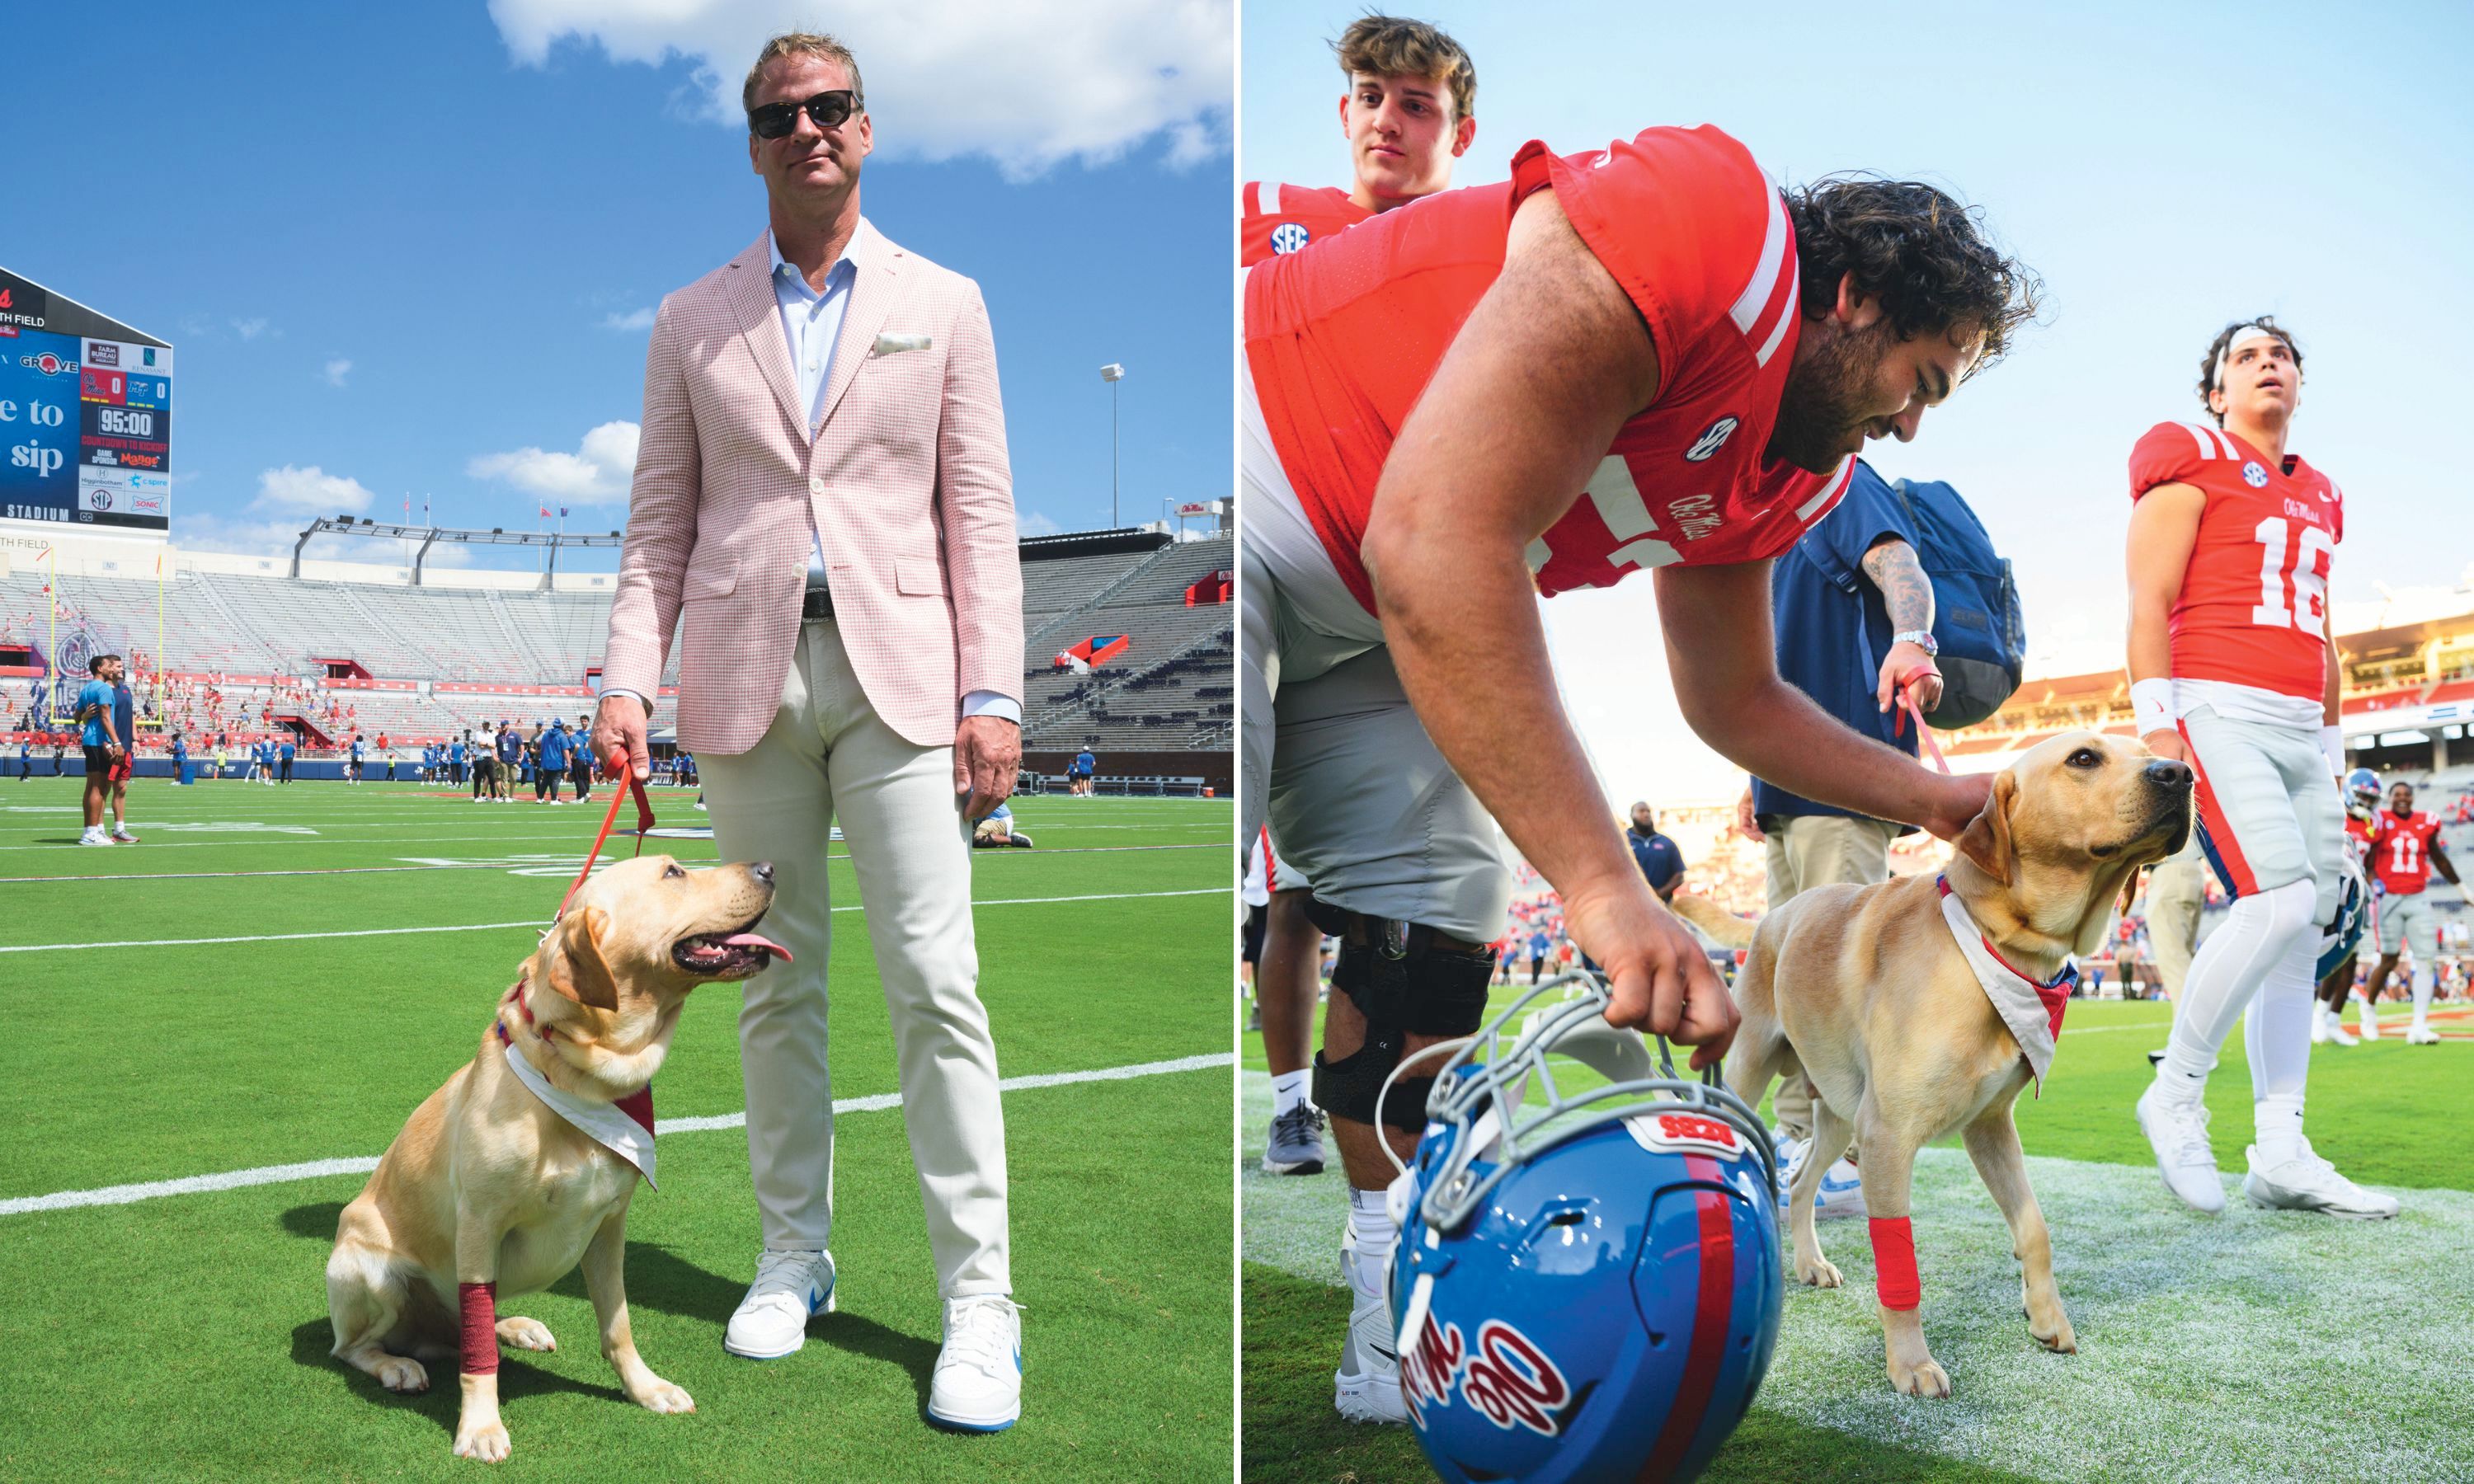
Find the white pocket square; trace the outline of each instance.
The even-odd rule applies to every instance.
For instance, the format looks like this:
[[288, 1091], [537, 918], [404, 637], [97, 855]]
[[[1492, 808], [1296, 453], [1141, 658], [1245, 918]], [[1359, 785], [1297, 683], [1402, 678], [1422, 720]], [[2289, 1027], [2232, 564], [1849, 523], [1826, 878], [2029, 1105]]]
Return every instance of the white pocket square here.
[[902, 334], [881, 333], [876, 338], [871, 350], [872, 357], [931, 348], [933, 342], [932, 337], [924, 334]]

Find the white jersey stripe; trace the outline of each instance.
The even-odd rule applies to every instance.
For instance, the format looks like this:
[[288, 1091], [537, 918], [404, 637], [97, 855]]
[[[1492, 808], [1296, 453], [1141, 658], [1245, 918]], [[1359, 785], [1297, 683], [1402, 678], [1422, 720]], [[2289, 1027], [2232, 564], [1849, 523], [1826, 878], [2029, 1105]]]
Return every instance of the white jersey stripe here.
[[1282, 195], [1284, 187], [1280, 181], [1262, 181], [1257, 184], [1257, 214], [1278, 214], [1283, 208]]
[[1768, 337], [1756, 353], [1756, 366], [1765, 366], [1782, 343], [1788, 327], [1800, 312], [1800, 272], [1796, 264], [1789, 261], [1787, 277], [1787, 291], [1780, 313]]
[[1586, 489], [1607, 529], [1619, 544], [1655, 532], [1655, 523], [1627, 461], [1620, 454], [1604, 457]]
[[2192, 423], [2181, 424], [2193, 434], [2197, 444], [2199, 455], [2203, 460], [2212, 460], [2219, 456], [2217, 446], [2210, 439], [2207, 430], [2199, 425]]
[[2230, 461], [2237, 461], [2242, 458], [2242, 454], [2228, 435], [2218, 429], [2211, 428], [2211, 432], [2222, 449], [2223, 457]]
[[1810, 521], [1817, 512], [1843, 491], [1851, 478], [1856, 460], [1852, 455], [1843, 461], [1837, 472], [1819, 492], [1797, 510], [1798, 520]]
[[1769, 210], [1763, 242], [1752, 277], [1729, 312], [1739, 331], [1749, 337], [1775, 290], [1787, 254], [1788, 223], [1782, 201], [1764, 174], [1763, 188]]

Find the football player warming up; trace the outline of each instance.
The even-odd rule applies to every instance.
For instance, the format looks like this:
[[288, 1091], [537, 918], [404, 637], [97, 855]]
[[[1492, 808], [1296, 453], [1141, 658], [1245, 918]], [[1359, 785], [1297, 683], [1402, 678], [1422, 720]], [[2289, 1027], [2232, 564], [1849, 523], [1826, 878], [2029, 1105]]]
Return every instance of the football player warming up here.
[[1340, 104], [1340, 117], [1352, 157], [1353, 186], [1314, 188], [1273, 181], [1249, 181], [1241, 188], [1241, 263], [1249, 267], [1266, 257], [1296, 251], [1384, 211], [1448, 188], [1454, 160], [1468, 149], [1475, 134], [1473, 64], [1456, 41], [1434, 26], [1404, 18], [1370, 13], [1352, 23], [1333, 46], [1349, 87]]
[[1313, 1082], [1352, 1191], [1342, 1262], [1355, 1301], [1335, 1388], [1344, 1418], [1404, 1418], [1383, 1276], [1395, 1233], [1383, 1143], [1413, 1153], [1438, 1060], [1407, 1067], [1376, 1107], [1386, 1078], [1405, 1056], [1479, 1027], [1511, 889], [1496, 825], [1561, 896], [1570, 934], [1610, 978], [1609, 1020], [1692, 1045], [1696, 1069], [1722, 1059], [1738, 1015], [1691, 933], [1656, 899], [1627, 850], [1559, 698], [1537, 599], [1653, 569], [1666, 656], [1682, 715], [1736, 765], [1809, 797], [1954, 838], [1983, 807], [1990, 777], [1946, 778], [1839, 725], [1776, 675], [1769, 628], [1768, 562], [1834, 505], [1866, 438], [1912, 439], [1927, 409], [2001, 353], [2034, 305], [2032, 277], [1986, 242], [1975, 214], [1931, 186], [1860, 179], [1781, 192], [1737, 140], [1709, 127], [1657, 130], [1566, 157], [1534, 141], [1515, 156], [1509, 182], [1442, 193], [1253, 268], [1245, 281], [1242, 839], [1263, 823], [1315, 887], [1314, 913], [1342, 943]]
[[[2313, 1044], [2329, 1043], [2349, 1047], [2360, 1043], [2358, 1038], [2344, 1031], [2341, 1014], [2349, 994], [2356, 994], [2358, 955], [2349, 952], [2321, 977], [2312, 1036]], [[2366, 865], [2370, 826], [2378, 811], [2380, 792], [2376, 775], [2368, 768], [2356, 768], [2344, 778], [2345, 846], [2349, 862], [2359, 871]], [[2363, 1026], [2369, 1039], [2377, 1039], [2376, 1015], [2364, 1000]], [[2370, 932], [2376, 934], [2376, 896], [2365, 902], [2365, 911], [2370, 914]]]
[[2137, 727], [2151, 750], [2194, 766], [2203, 847], [2234, 901], [2225, 923], [2195, 954], [2165, 1057], [2135, 1109], [2170, 1191], [2198, 1212], [2220, 1212], [2225, 1203], [2202, 1100], [2210, 1068], [2238, 1017], [2245, 1020], [2256, 1128], [2243, 1190], [2253, 1205], [2364, 1218], [2394, 1216], [2396, 1200], [2357, 1186], [2314, 1153], [2302, 1128], [2321, 937], [2339, 914], [2345, 880], [2339, 718], [2340, 668], [2324, 601], [2335, 549], [2342, 535], [2342, 492], [2334, 482], [2286, 448], [2303, 374], [2292, 336], [2265, 317], [2225, 327], [2203, 357], [2199, 389], [2213, 421], [2158, 423], [2136, 443], [2130, 462], [2128, 669]]
[[2438, 925], [2425, 895], [2434, 868], [2462, 893], [2462, 882], [2440, 842], [2440, 820], [2431, 812], [2415, 810], [2413, 784], [2400, 780], [2389, 787], [2388, 808], [2377, 814], [2369, 828], [2368, 856], [2384, 892], [2377, 924], [2379, 958], [2370, 974], [2365, 1017], [2366, 1032], [2371, 1023], [2369, 1004], [2375, 1004], [2403, 950], [2413, 954], [2412, 1024], [2406, 1035], [2408, 1044], [2440, 1044], [2441, 1037], [2428, 1025], [2429, 1007], [2435, 991], [2438, 946]]

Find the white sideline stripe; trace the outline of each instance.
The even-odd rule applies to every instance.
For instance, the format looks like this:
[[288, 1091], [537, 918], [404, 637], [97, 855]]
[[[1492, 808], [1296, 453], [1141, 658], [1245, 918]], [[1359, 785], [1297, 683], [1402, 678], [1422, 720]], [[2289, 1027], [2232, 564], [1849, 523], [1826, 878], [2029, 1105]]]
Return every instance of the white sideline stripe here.
[[[0, 945], [0, 954], [82, 949], [226, 945], [283, 941], [300, 941], [495, 930], [523, 927], [541, 929], [548, 924], [541, 919], [519, 922], [205, 938], [121, 941], [15, 945]], [[1208, 888], [1120, 894], [1102, 894], [1019, 898], [977, 899], [972, 906], [1103, 901], [1229, 894], [1234, 887]], [[862, 911], [861, 903], [832, 907], [834, 913]]]
[[[376, 1158], [345, 1158], [257, 1167], [215, 1174], [0, 1200], [0, 1216], [98, 1206], [129, 1204], [151, 1199], [370, 1172], [380, 1162]], [[1232, 1065], [1234, 1053], [1213, 1053], [1128, 1065], [1063, 1073], [1035, 1074], [1000, 1080], [999, 1089], [1007, 1092], [1186, 1072]], [[744, 1127], [744, 1111], [733, 1114], [658, 1120], [657, 1135], [703, 1132]], [[899, 1108], [900, 1094], [892, 1093], [835, 1100], [835, 1114]]]
[[[510, 857], [446, 864], [347, 868], [311, 868], [281, 870], [170, 873], [122, 874], [107, 874], [21, 876], [0, 876], [0, 884], [98, 883], [179, 879], [226, 879], [508, 869], [563, 865], [581, 867], [582, 857], [578, 855], [567, 861], [539, 861]], [[1068, 847], [1044, 849], [1039, 853], [1044, 857], [1082, 853], [1123, 853], [1223, 849], [1216, 843], [1115, 847]], [[848, 860], [848, 852], [828, 854], [828, 861]], [[1022, 858], [1007, 852], [998, 858]]]

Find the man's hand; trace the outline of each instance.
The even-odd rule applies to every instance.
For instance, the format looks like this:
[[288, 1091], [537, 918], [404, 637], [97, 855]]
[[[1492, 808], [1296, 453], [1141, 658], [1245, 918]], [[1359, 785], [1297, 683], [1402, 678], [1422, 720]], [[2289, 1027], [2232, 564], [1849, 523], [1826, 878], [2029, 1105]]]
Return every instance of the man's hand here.
[[632, 765], [631, 776], [636, 781], [649, 779], [651, 773], [646, 723], [650, 711], [633, 695], [614, 693], [602, 696], [589, 744], [596, 763], [608, 767], [615, 756], [622, 756]]
[[1748, 785], [1737, 801], [1735, 808], [1735, 826], [1738, 832], [1755, 843], [1765, 843], [1766, 837], [1758, 821], [1754, 806], [1754, 791]]
[[958, 729], [954, 754], [956, 795], [964, 797], [964, 815], [975, 824], [988, 815], [1010, 796], [1016, 782], [1020, 754], [1020, 726], [1014, 722], [992, 714], [964, 717]]
[[2188, 761], [2182, 737], [2176, 730], [2161, 729], [2144, 735], [2142, 740], [2158, 757], [2174, 761]]
[[1928, 672], [1914, 681], [1911, 691], [1921, 711], [1929, 713], [1942, 698], [1944, 683], [1932, 658], [1921, 646], [1902, 640], [1891, 647], [1880, 668], [1877, 687], [1877, 700], [1880, 711], [1886, 713], [1897, 704], [1896, 689], [1902, 677], [1920, 667]]
[[1718, 1063], [1726, 1055], [1741, 1016], [1692, 932], [1675, 916], [1653, 902], [1642, 882], [1636, 880], [1604, 897], [1578, 897], [1565, 899], [1566, 922], [1574, 941], [1602, 967], [1611, 984], [1611, 1002], [1605, 1016], [1613, 1025], [1633, 1027], [1696, 1048], [1689, 1063], [1696, 1071]]
[[1932, 791], [1929, 816], [1914, 821], [1935, 836], [1946, 841], [1955, 840], [1983, 810], [1994, 781], [1994, 774], [1946, 776], [1933, 773], [1928, 776]]

